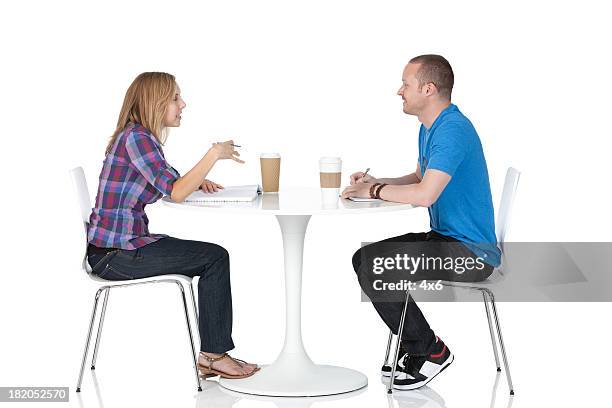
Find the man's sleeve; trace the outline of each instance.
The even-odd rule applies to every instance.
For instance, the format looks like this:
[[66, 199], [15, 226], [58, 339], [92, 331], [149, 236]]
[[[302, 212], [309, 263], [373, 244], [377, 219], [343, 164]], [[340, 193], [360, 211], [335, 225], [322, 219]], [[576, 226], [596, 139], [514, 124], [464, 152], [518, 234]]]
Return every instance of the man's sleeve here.
[[153, 137], [145, 133], [134, 131], [127, 135], [125, 146], [132, 166], [152, 185], [163, 194], [169, 196], [171, 195], [173, 184], [180, 176], [176, 170], [167, 163], [158, 145], [152, 138]]
[[446, 173], [452, 177], [459, 166], [463, 161], [467, 154], [469, 148], [468, 141], [464, 139], [465, 132], [459, 124], [449, 123], [439, 128], [433, 136], [431, 143], [429, 161], [428, 159], [427, 169], [434, 169], [442, 171]]

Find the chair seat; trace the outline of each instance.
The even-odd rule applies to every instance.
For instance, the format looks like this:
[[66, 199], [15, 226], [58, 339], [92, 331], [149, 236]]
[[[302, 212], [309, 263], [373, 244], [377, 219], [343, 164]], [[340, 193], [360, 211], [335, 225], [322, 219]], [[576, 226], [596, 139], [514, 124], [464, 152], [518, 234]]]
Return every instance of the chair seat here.
[[478, 282], [469, 282], [443, 281], [440, 282], [442, 285], [466, 288], [488, 288], [492, 285], [499, 283], [505, 279], [505, 276], [499, 268], [495, 268], [490, 276], [486, 280]]
[[107, 280], [100, 277], [92, 273], [88, 274], [88, 275], [93, 281], [106, 284], [109, 286], [117, 286], [129, 284], [145, 283], [158, 281], [163, 280], [177, 280], [183, 283], [191, 284], [193, 278], [189, 276], [176, 274], [168, 274], [144, 278], [125, 280]]

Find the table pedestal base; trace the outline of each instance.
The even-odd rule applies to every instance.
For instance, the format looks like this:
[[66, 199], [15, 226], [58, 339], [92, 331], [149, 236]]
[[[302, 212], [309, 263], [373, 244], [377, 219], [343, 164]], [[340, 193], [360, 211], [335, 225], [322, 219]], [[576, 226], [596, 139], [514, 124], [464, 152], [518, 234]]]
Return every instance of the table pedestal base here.
[[312, 397], [345, 393], [361, 389], [367, 385], [367, 377], [359, 372], [351, 369], [327, 365], [303, 364], [302, 357], [298, 355], [295, 362], [289, 355], [283, 356], [284, 362], [277, 362], [272, 365], [262, 367], [260, 371], [250, 377], [243, 379], [220, 379], [220, 385], [230, 390], [248, 394], [271, 396], [302, 397]]
[[220, 383], [223, 387], [233, 391], [256, 395], [293, 397], [335, 395], [357, 390], [367, 385], [367, 377], [355, 370], [334, 366], [314, 364], [305, 351], [302, 340], [301, 327], [301, 294], [303, 247], [306, 230], [311, 215], [277, 215], [283, 239], [285, 276], [286, 326], [284, 347], [275, 362], [271, 365], [262, 367], [260, 371], [245, 379], [221, 379]]

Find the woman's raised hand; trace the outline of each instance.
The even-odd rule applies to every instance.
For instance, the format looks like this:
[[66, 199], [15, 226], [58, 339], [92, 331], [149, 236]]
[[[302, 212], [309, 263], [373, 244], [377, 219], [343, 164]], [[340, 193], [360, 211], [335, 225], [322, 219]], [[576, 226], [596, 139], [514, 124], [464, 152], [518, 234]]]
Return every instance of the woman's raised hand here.
[[230, 159], [235, 161], [239, 163], [244, 163], [244, 161], [239, 158], [240, 154], [234, 148], [233, 144], [234, 144], [233, 140], [227, 140], [229, 141], [214, 143], [211, 149], [213, 149], [216, 154], [218, 160]]

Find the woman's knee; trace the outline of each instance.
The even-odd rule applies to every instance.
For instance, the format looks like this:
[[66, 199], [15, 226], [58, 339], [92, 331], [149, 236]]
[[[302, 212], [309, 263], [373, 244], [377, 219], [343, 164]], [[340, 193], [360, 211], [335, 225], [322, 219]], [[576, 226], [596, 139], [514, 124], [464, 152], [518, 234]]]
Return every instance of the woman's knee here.
[[201, 276], [210, 278], [226, 280], [229, 282], [230, 265], [229, 264], [229, 253], [225, 248], [220, 245], [211, 243], [204, 243], [201, 249], [200, 254], [204, 266]]
[[220, 262], [229, 262], [229, 252], [222, 246], [215, 243], [206, 242], [198, 241], [192, 241], [193, 245], [190, 249], [190, 252], [196, 257], [200, 259], [202, 263], [208, 264]]
[[229, 264], [230, 256], [228, 251], [223, 246], [216, 244], [209, 244], [210, 246], [206, 250], [207, 254], [205, 255], [209, 257], [213, 263], [224, 265], [221, 269], [225, 271], [229, 272]]
[[215, 252], [219, 258], [225, 259], [229, 260], [229, 252], [223, 246], [216, 244], [211, 244], [213, 247]]

